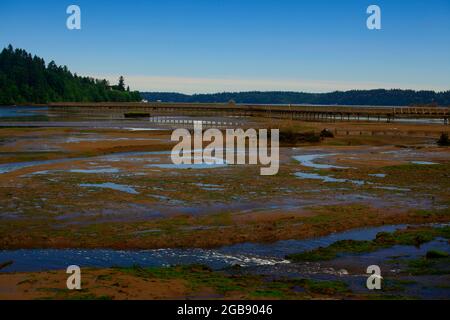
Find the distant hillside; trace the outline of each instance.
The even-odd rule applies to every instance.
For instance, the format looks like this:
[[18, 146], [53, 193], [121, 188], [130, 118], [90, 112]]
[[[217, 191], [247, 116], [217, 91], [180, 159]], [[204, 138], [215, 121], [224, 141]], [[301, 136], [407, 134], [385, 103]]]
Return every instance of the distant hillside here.
[[340, 91], [324, 93], [284, 92], [280, 91], [258, 92], [260, 91], [248, 92], [227, 92], [211, 94], [201, 94], [187, 95], [178, 93], [162, 92], [145, 92], [141, 93], [142, 98], [151, 101], [155, 101], [160, 100], [164, 102], [187, 102], [224, 103], [232, 100], [237, 103], [274, 104], [321, 104], [354, 105], [393, 106], [430, 105], [450, 106], [450, 91], [441, 92], [404, 90], [394, 89], [396, 90], [375, 89], [377, 90], [354, 90], [342, 92]]
[[76, 102], [81, 101], [85, 102], [122, 101], [139, 101], [141, 99], [138, 91], [131, 92], [125, 88], [123, 80], [116, 86], [111, 87], [106, 80], [100, 80], [87, 77], [81, 77], [71, 73], [66, 66], [57, 66], [53, 60], [47, 66], [43, 59], [36, 56], [33, 56], [26, 51], [21, 49], [15, 49], [10, 45], [0, 53], [0, 105], [9, 105], [31, 103], [43, 103], [65, 101]]

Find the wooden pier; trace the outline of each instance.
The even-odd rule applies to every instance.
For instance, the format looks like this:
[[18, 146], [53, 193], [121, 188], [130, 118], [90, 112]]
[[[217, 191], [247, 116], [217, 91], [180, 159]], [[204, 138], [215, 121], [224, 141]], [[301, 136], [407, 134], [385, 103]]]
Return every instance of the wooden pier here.
[[124, 103], [53, 103], [49, 105], [50, 110], [61, 111], [80, 112], [84, 114], [119, 114], [133, 112], [145, 112], [155, 115], [166, 115], [175, 113], [178, 115], [186, 114], [217, 115], [251, 116], [305, 120], [306, 121], [379, 121], [392, 122], [400, 119], [421, 120], [429, 119], [440, 120], [445, 124], [449, 124], [450, 112], [450, 108], [434, 107], [382, 107], [350, 106], [327, 106], [277, 105], [236, 104], [206, 103], [160, 103], [156, 102], [142, 103]]

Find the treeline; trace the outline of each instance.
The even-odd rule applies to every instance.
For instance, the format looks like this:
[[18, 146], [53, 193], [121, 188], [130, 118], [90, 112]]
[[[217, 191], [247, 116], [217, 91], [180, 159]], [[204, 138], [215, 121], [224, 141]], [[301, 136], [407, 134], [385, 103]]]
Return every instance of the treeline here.
[[338, 91], [327, 93], [315, 93], [274, 91], [264, 92], [257, 91], [247, 92], [228, 92], [209, 94], [199, 94], [187, 95], [178, 93], [162, 92], [147, 92], [141, 93], [142, 98], [149, 101], [176, 102], [205, 103], [224, 103], [232, 101], [236, 103], [261, 104], [301, 104], [356, 105], [394, 106], [429, 105], [450, 106], [450, 91], [441, 92], [392, 89], [393, 90], [378, 89], [374, 90], [364, 90]]
[[116, 101], [137, 101], [141, 100], [139, 92], [135, 91], [131, 92], [129, 88], [125, 88], [123, 77], [119, 80], [119, 84], [114, 86], [110, 86], [108, 81], [95, 79], [88, 77], [81, 77], [76, 74], [72, 74], [65, 66], [59, 66], [52, 60], [47, 66], [43, 58], [34, 56], [22, 49], [15, 49], [10, 45], [6, 48], [4, 48], [0, 54], [0, 105], [10, 105], [32, 103], [67, 102], [93, 102]]

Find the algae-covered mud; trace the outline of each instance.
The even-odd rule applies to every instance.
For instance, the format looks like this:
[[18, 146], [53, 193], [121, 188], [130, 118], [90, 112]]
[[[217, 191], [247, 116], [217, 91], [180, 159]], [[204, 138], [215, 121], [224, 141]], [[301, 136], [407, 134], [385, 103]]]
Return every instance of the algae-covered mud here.
[[[5, 110], [0, 126], [0, 298], [7, 299], [229, 299], [450, 299], [449, 242], [448, 224], [450, 220], [450, 149], [436, 145], [437, 138], [449, 127], [438, 124], [339, 122], [307, 122], [260, 118], [220, 116], [216, 121], [234, 128], [280, 128], [279, 172], [275, 175], [262, 176], [258, 165], [235, 165], [228, 162], [175, 165], [170, 153], [176, 142], [170, 140], [174, 128], [189, 128], [189, 121], [201, 120], [213, 126], [211, 117], [172, 115], [175, 121], [160, 123], [143, 119], [129, 120], [116, 117], [54, 114], [44, 106], [17, 116], [17, 109]], [[82, 290], [71, 291], [66, 288], [66, 267], [77, 264], [82, 269]], [[367, 268], [374, 265], [381, 269], [381, 289], [369, 290]], [[325, 128], [330, 134], [316, 139]]]

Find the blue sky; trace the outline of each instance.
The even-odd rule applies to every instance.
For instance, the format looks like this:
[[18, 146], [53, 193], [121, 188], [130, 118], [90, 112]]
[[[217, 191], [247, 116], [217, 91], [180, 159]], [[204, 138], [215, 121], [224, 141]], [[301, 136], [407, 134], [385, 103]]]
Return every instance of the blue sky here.
[[[205, 92], [257, 90], [287, 90], [320, 92], [356, 88], [404, 88], [446, 90], [450, 89], [450, 0], [415, 1], [393, 0], [347, 0], [343, 1], [329, 0], [304, 1], [296, 0], [222, 0], [77, 1], [44, 1], [2, 0], [0, 4], [0, 46], [11, 44], [63, 65], [80, 74], [105, 78], [114, 81], [121, 73], [133, 89], [153, 91]], [[366, 8], [372, 4], [380, 5], [382, 14], [382, 30], [371, 31], [366, 28]], [[71, 3], [81, 7], [81, 30], [67, 30], [66, 25], [66, 9]]]

